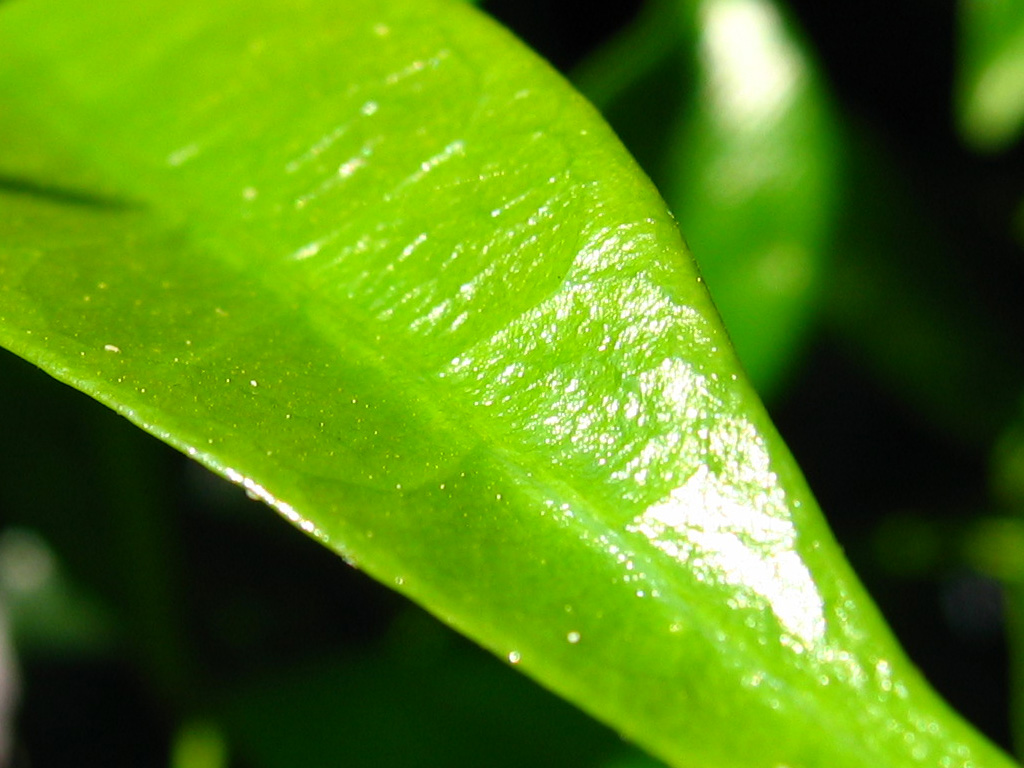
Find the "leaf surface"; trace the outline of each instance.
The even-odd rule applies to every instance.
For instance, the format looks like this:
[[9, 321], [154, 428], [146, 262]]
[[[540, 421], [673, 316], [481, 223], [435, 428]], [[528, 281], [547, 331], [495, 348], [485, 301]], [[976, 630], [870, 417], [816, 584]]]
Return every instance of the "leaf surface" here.
[[297, 0], [263, 4], [20, 0], [0, 12], [0, 166], [4, 178], [0, 225], [0, 341], [271, 504], [304, 530], [675, 766], [1001, 765], [1006, 761], [932, 695], [896, 646], [833, 541], [800, 474], [744, 377], [665, 205], [593, 110], [545, 65], [476, 10], [458, 3]]
[[829, 257], [830, 234], [835, 218], [841, 147], [811, 54], [777, 4], [766, 0], [658, 0], [648, 3], [644, 14], [620, 37], [600, 51], [575, 74], [574, 81], [599, 106], [664, 194], [696, 256], [743, 364], [759, 392], [770, 399], [799, 358], [816, 311]]
[[1013, 0], [959, 0], [957, 111], [958, 124], [963, 135], [976, 149], [988, 151], [1005, 149], [1018, 138], [1024, 125], [1024, 6]]

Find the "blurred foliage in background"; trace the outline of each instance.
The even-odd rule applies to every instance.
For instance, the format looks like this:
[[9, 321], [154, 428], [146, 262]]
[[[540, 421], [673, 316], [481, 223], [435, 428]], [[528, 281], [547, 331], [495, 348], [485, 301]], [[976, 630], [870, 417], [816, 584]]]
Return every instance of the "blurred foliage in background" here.
[[[522, 36], [597, 104], [657, 184], [676, 213], [741, 354], [857, 569], [916, 662], [953, 705], [1002, 745], [1024, 750], [1024, 174], [1024, 4], [1021, 0], [773, 2], [766, 0], [656, 0], [605, 6], [577, 1], [495, 0], [484, 7]], [[90, 401], [6, 354], [0, 361], [0, 597], [20, 683], [20, 700], [7, 750], [12, 766], [70, 765], [283, 768], [287, 766], [653, 766], [608, 732], [357, 572], [272, 513]]]

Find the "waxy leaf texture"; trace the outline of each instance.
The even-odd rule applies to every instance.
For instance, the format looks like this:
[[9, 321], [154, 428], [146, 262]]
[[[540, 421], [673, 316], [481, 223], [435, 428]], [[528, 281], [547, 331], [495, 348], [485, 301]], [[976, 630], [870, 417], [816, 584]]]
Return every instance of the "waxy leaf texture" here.
[[519, 42], [471, 6], [428, 0], [273, 0], [268, 3], [22, 0], [0, 6], [0, 342], [243, 487], [327, 545], [674, 766], [993, 766], [1007, 762], [937, 700], [903, 656], [842, 558], [798, 470], [748, 384], [666, 206], [594, 110]]

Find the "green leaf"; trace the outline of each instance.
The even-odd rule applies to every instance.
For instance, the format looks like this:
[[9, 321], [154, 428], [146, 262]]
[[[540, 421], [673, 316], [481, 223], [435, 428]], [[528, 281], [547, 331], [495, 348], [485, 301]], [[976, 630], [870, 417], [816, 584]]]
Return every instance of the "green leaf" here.
[[990, 151], [1004, 149], [1018, 138], [1024, 125], [1024, 5], [1014, 0], [960, 0], [958, 80], [957, 85], [957, 116], [960, 130], [969, 143], [978, 149]]
[[799, 357], [817, 307], [838, 197], [840, 144], [813, 59], [777, 4], [764, 0], [656, 0], [621, 38], [614, 41], [579, 70], [574, 80], [598, 104], [661, 189], [680, 222], [745, 367], [761, 394], [772, 395]]
[[850, 170], [846, 192], [848, 207], [836, 235], [835, 254], [824, 289], [823, 324], [885, 389], [902, 397], [907, 406], [925, 417], [930, 425], [958, 442], [987, 448], [1014, 415], [1024, 375], [1012, 322], [979, 287], [977, 279], [965, 267], [965, 252], [941, 232], [941, 222], [930, 214], [903, 174], [892, 170], [899, 167], [899, 159], [886, 152], [879, 138], [863, 131], [856, 140], [849, 142]]
[[183, 3], [22, 0], [0, 11], [0, 162], [6, 182], [0, 217], [0, 342], [227, 477], [360, 566], [675, 766], [998, 766], [1007, 760], [946, 709], [907, 662], [841, 556], [801, 476], [745, 379], [666, 207], [603, 122], [556, 74], [470, 6], [426, 0], [303, 1]]

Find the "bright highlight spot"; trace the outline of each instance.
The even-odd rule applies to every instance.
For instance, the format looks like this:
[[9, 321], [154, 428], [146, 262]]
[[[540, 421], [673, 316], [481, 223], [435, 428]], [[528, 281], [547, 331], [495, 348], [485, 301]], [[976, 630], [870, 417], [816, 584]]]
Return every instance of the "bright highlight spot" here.
[[[626, 529], [643, 534], [657, 548], [684, 564], [702, 581], [728, 585], [750, 593], [750, 599], [740, 601], [737, 607], [756, 608], [760, 597], [785, 629], [806, 646], [821, 640], [825, 632], [823, 601], [807, 568], [796, 549], [796, 530], [788, 516], [785, 497], [769, 467], [769, 459], [752, 424], [725, 421], [708, 434], [708, 444], [720, 446], [714, 452], [741, 455], [742, 459], [716, 473], [704, 463], [666, 497], [635, 518]], [[760, 489], [754, 502], [750, 501], [751, 489]]]
[[701, 46], [702, 57], [710, 78], [710, 97], [714, 103], [716, 116], [730, 129], [758, 128], [761, 123], [777, 119], [794, 96], [797, 84], [804, 73], [798, 53], [786, 44], [782, 28], [782, 20], [775, 9], [761, 0], [706, 0], [700, 8], [704, 31]]

